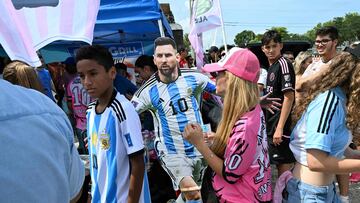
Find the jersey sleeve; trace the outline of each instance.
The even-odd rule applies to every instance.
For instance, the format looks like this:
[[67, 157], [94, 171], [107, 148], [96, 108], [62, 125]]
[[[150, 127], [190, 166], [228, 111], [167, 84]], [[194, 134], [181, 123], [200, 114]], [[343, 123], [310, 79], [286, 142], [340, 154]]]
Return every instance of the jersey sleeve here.
[[136, 112], [141, 113], [149, 109], [151, 105], [150, 96], [148, 91], [146, 90], [148, 89], [143, 89], [141, 86], [138, 91], [136, 91], [131, 100], [131, 102], [136, 111]]
[[293, 67], [293, 65], [288, 61], [284, 58], [280, 58], [279, 61], [281, 77], [281, 91], [285, 92], [286, 91], [295, 91], [295, 75]]
[[335, 135], [335, 131], [340, 124], [344, 122], [343, 119], [346, 116], [341, 107], [339, 99], [333, 92], [329, 91], [317, 96], [315, 100], [311, 102], [306, 113], [306, 130], [305, 149], [316, 149], [330, 153], [332, 142]]
[[207, 76], [201, 73], [197, 72], [198, 73], [194, 73], [197, 75], [198, 79], [200, 82], [200, 83], [202, 90], [203, 90], [210, 93], [215, 93], [216, 89], [216, 86], [212, 80], [211, 82], [211, 79]]
[[260, 84], [264, 85], [265, 87], [266, 85], [267, 75], [267, 71], [265, 69], [261, 68], [260, 71], [260, 75], [257, 83]]
[[141, 125], [139, 117], [133, 106], [128, 102], [125, 102], [123, 106], [125, 111], [125, 115], [126, 119], [122, 122], [121, 123], [121, 137], [125, 146], [128, 155], [135, 153], [144, 149], [144, 145], [142, 136], [141, 131]]
[[231, 184], [233, 184], [248, 170], [251, 165], [253, 161], [254, 155], [256, 154], [257, 142], [257, 133], [246, 124], [241, 124], [241, 120], [235, 125], [245, 125], [242, 127], [237, 127], [233, 133], [227, 146], [225, 159], [222, 173], [224, 180]]

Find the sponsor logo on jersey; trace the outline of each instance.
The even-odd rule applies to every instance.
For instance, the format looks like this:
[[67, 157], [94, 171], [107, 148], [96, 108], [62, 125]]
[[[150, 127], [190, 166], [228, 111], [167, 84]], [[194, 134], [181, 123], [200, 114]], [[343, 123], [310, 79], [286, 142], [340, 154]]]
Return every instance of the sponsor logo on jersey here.
[[275, 75], [276, 74], [272, 73], [270, 75], [270, 79], [269, 77], [270, 81], [273, 81], [275, 79]]
[[288, 74], [284, 75], [285, 82], [286, 80], [287, 82], [290, 81], [290, 76], [291, 75]]

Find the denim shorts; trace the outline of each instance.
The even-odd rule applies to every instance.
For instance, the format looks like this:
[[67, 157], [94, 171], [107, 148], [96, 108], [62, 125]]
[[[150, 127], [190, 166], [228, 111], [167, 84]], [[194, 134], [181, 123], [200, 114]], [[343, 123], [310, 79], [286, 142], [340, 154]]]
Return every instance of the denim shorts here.
[[304, 183], [294, 178], [292, 178], [287, 182], [286, 189], [286, 194], [283, 195], [285, 196], [283, 202], [296, 203], [341, 203], [341, 201], [339, 197], [336, 192], [336, 187], [334, 183], [327, 186], [316, 186]]

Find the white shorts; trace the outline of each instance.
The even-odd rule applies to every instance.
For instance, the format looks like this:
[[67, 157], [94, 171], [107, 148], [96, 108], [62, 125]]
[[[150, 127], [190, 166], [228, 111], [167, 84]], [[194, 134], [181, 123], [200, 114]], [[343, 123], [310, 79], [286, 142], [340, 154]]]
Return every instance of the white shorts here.
[[177, 154], [164, 154], [158, 157], [162, 166], [166, 172], [167, 172], [171, 179], [173, 184], [173, 187], [175, 191], [180, 189], [179, 187], [180, 183], [183, 178], [188, 176], [193, 178], [193, 180], [198, 184], [196, 185], [201, 186], [201, 184], [204, 172], [207, 165], [206, 164], [203, 158], [190, 158], [185, 155]]

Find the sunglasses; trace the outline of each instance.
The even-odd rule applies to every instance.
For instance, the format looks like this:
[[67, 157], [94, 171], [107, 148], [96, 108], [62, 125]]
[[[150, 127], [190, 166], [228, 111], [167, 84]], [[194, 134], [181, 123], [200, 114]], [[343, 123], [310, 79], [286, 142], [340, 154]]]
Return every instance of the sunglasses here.
[[219, 76], [220, 72], [221, 73], [226, 71], [218, 71], [214, 72], [210, 72], [210, 75], [215, 78]]

